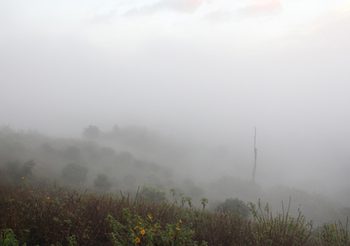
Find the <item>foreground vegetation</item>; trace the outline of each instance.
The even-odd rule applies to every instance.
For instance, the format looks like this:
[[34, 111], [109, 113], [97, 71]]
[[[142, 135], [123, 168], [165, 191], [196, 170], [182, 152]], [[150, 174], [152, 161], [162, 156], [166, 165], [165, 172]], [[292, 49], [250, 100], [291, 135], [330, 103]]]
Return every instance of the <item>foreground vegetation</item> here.
[[78, 191], [46, 184], [30, 185], [24, 182], [20, 185], [0, 185], [0, 226], [1, 232], [0, 245], [74, 245], [216, 245], [350, 245], [347, 225], [337, 224], [330, 224], [317, 228], [313, 228], [311, 223], [307, 222], [301, 214], [295, 218], [290, 217], [287, 207], [281, 215], [273, 216], [268, 207], [260, 204], [250, 206], [250, 216], [247, 218], [238, 213], [222, 210], [215, 212], [206, 211], [204, 206], [200, 209], [192, 208], [189, 199], [186, 203], [166, 202], [152, 202], [139, 195], [132, 197], [122, 194], [97, 194]]

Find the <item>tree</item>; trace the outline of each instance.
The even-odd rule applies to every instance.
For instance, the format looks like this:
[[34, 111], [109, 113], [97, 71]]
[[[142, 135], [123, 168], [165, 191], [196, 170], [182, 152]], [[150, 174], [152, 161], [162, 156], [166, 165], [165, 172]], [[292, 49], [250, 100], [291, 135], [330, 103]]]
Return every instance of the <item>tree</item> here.
[[33, 160], [29, 160], [31, 161], [28, 161], [24, 163], [23, 164], [21, 168], [21, 175], [25, 177], [29, 177], [32, 176], [32, 170], [36, 164]]
[[94, 125], [92, 125], [88, 126], [85, 130], [84, 128], [83, 134], [86, 138], [91, 139], [96, 139], [100, 136], [100, 132], [101, 133], [99, 128], [98, 127]]
[[112, 185], [107, 175], [103, 174], [98, 174], [94, 181], [94, 186], [99, 190], [104, 191], [108, 191], [111, 187]]
[[62, 170], [62, 176], [63, 180], [67, 182], [68, 184], [79, 185], [83, 184], [86, 180], [88, 170], [86, 167], [79, 165], [75, 163], [69, 163], [71, 164], [67, 164]]
[[62, 154], [66, 161], [68, 162], [79, 162], [81, 158], [81, 151], [78, 147], [74, 146], [69, 146], [63, 150]]
[[32, 170], [36, 164], [33, 160], [31, 160], [22, 164], [22, 163], [18, 161], [14, 161], [6, 163], [4, 170], [5, 177], [6, 177], [8, 181], [16, 182], [22, 179], [25, 179], [33, 177]]

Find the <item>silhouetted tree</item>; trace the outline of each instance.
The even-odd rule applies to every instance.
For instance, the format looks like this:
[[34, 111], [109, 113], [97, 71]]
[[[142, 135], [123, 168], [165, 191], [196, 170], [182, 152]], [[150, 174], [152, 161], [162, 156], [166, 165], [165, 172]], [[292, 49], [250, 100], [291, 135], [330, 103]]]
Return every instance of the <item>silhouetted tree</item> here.
[[66, 162], [70, 161], [75, 162], [79, 162], [81, 158], [81, 151], [78, 147], [74, 146], [68, 146], [63, 152], [63, 157], [68, 161]]
[[27, 177], [32, 176], [32, 170], [36, 164], [33, 160], [31, 160], [26, 162], [22, 165], [21, 170], [22, 177]]
[[91, 125], [87, 127], [83, 132], [84, 137], [85, 137], [89, 139], [96, 139], [100, 136], [100, 132], [101, 133], [99, 128], [98, 127], [94, 125]]
[[21, 164], [19, 161], [15, 161], [9, 162], [4, 166], [4, 170], [3, 170], [5, 177], [8, 181], [15, 182], [20, 181], [18, 180], [25, 179], [31, 177], [32, 177], [32, 170], [36, 163], [32, 160], [31, 160]]
[[102, 191], [108, 191], [111, 187], [112, 185], [107, 175], [103, 174], [98, 174], [98, 175], [94, 181], [94, 186], [98, 189]]
[[62, 176], [63, 180], [70, 184], [78, 185], [83, 184], [86, 180], [88, 170], [86, 167], [73, 163], [69, 163], [71, 164], [67, 164], [62, 170]]

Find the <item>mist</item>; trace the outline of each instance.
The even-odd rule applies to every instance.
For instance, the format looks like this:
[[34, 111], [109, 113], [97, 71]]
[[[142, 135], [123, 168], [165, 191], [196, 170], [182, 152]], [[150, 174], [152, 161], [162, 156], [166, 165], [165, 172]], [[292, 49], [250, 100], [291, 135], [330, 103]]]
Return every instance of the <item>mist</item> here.
[[[102, 133], [101, 137], [88, 140], [99, 146], [110, 148], [117, 152], [130, 152], [135, 159], [157, 164], [167, 172], [172, 172], [172, 180], [175, 184], [187, 179], [205, 190], [207, 186], [229, 177], [250, 183], [254, 159], [253, 139], [256, 126], [258, 152], [256, 182], [258, 189], [269, 190], [281, 186], [321, 195], [338, 205], [334, 207], [350, 206], [349, 194], [350, 126], [349, 68], [350, 54], [350, 10], [348, 1], [319, 2], [311, 0], [303, 1], [238, 1], [234, 4], [224, 0], [212, 1], [136, 1], [46, 1], [2, 0], [0, 6], [0, 125], [11, 128], [12, 132], [38, 132], [50, 140], [40, 140], [38, 146], [47, 142], [59, 150], [64, 141], [87, 141], [81, 133], [90, 125], [97, 126]], [[45, 159], [35, 151], [16, 159]], [[221, 199], [234, 193], [217, 195], [214, 188], [207, 188], [213, 199]], [[89, 164], [95, 174], [110, 164]], [[110, 137], [116, 124], [120, 130], [119, 139]], [[238, 191], [242, 199], [256, 199], [258, 195], [245, 195], [243, 191]]]

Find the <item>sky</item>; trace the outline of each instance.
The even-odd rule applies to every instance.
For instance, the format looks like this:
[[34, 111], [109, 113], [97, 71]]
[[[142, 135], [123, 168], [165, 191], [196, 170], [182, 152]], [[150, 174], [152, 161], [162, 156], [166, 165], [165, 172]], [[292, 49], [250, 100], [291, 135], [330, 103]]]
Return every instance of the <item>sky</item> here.
[[[277, 182], [289, 181], [295, 184], [318, 184], [326, 178], [340, 186], [348, 185], [345, 175], [350, 169], [348, 140], [350, 136], [349, 86], [350, 34], [350, 1], [342, 0], [163, 0], [60, 0], [0, 0], [0, 125], [9, 125], [17, 129], [36, 129], [51, 135], [78, 135], [83, 127], [94, 123], [102, 128], [111, 128], [115, 123], [145, 125], [177, 136], [186, 137], [190, 136], [198, 141], [225, 144], [240, 151], [250, 157], [252, 130], [255, 125], [258, 129], [259, 159], [261, 163], [260, 176], [272, 175]], [[310, 173], [318, 173], [310, 178]]]

